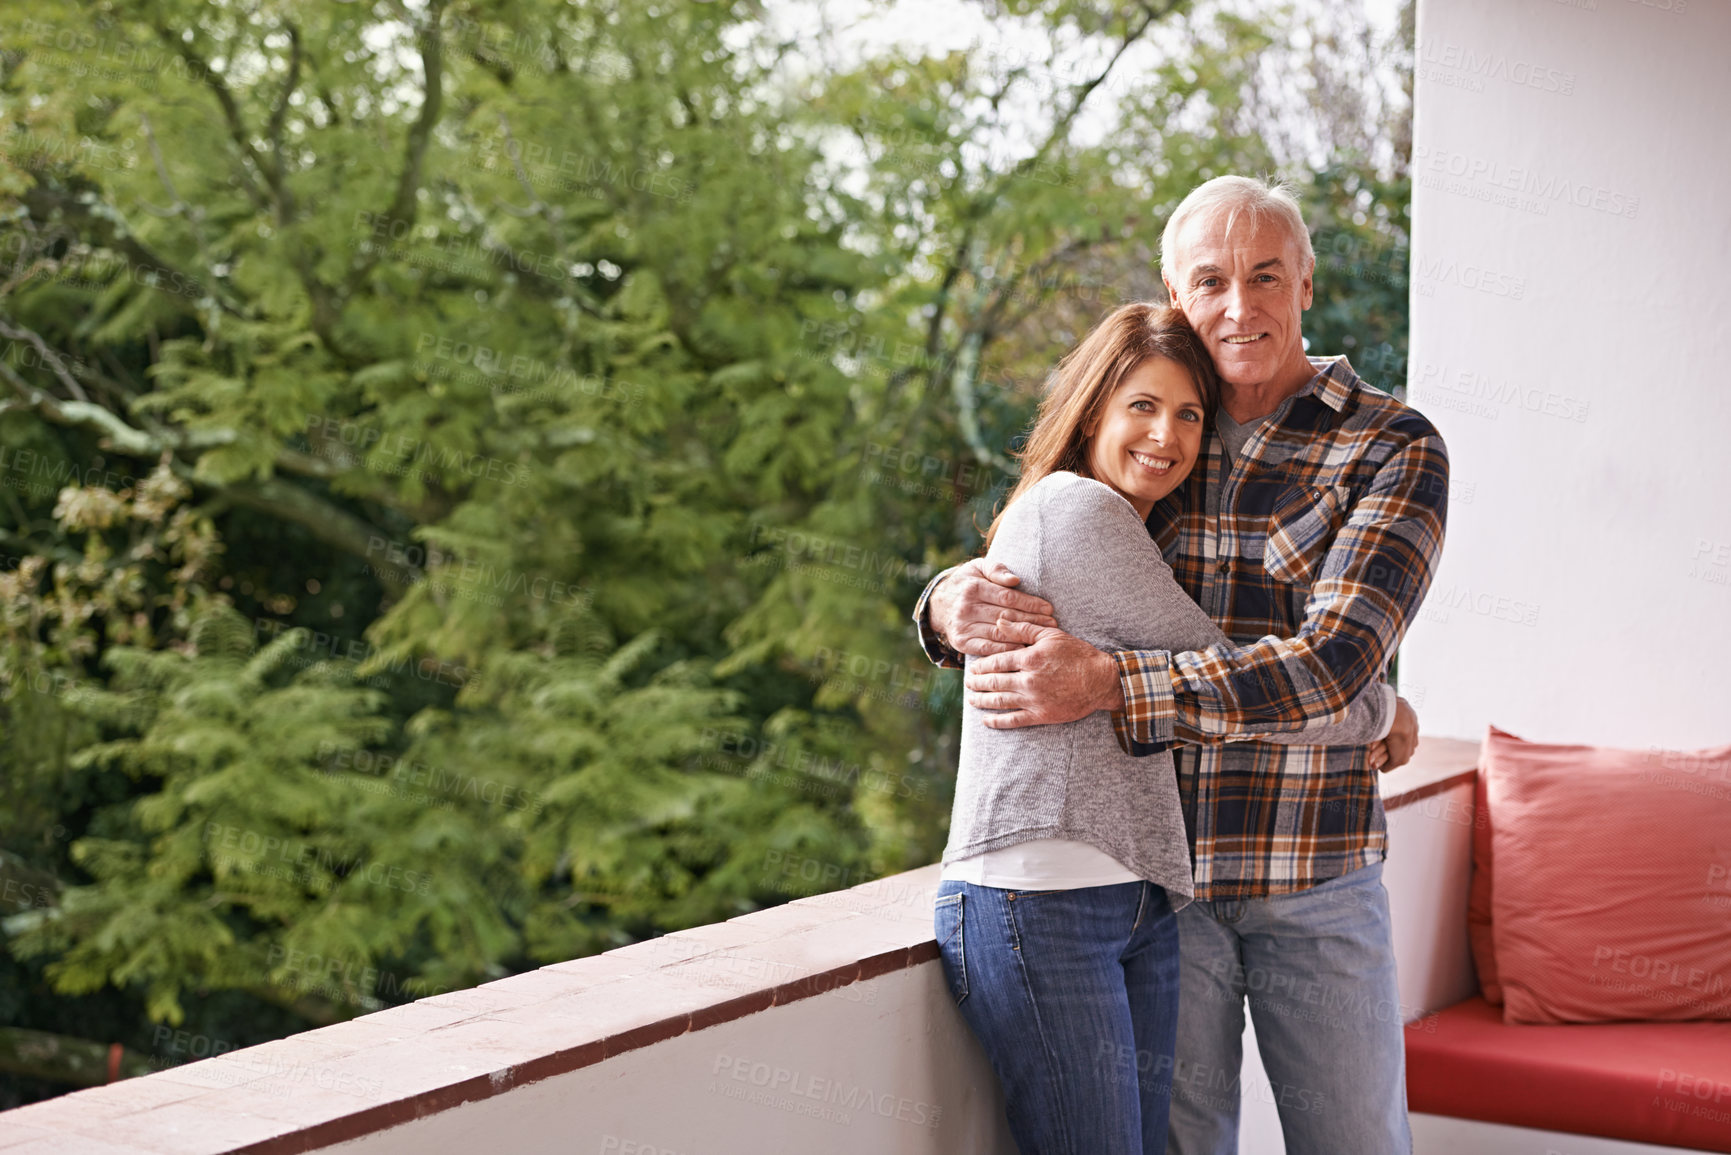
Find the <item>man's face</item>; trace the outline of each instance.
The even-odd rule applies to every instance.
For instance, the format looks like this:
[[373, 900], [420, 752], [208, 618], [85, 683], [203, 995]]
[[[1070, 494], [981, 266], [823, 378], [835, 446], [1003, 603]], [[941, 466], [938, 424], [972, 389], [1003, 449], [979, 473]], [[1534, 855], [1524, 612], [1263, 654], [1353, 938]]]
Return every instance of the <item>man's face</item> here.
[[1188, 220], [1177, 237], [1171, 267], [1162, 274], [1173, 300], [1202, 338], [1223, 381], [1234, 386], [1256, 387], [1271, 384], [1295, 366], [1306, 366], [1300, 320], [1312, 302], [1312, 267], [1305, 263], [1298, 244], [1279, 220], [1265, 217], [1253, 230], [1245, 213], [1238, 213], [1228, 234], [1228, 213], [1221, 212]]

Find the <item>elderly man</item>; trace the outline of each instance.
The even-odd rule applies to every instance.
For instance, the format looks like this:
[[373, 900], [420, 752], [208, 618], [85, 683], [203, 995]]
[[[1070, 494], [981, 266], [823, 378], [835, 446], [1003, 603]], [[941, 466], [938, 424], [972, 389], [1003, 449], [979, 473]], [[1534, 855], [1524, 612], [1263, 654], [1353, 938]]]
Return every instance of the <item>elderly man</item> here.
[[[978, 560], [937, 578], [915, 612], [927, 653], [940, 664], [961, 665], [961, 654], [984, 655], [967, 675], [967, 697], [997, 728], [1067, 722], [1107, 709], [1127, 750], [1143, 754], [1180, 741], [1177, 761], [1198, 901], [1180, 912], [1181, 1002], [1169, 1145], [1181, 1155], [1236, 1153], [1243, 1018], [1247, 1000], [1290, 1155], [1381, 1155], [1408, 1150], [1402, 1026], [1386, 893], [1380, 878], [1387, 833], [1375, 776], [1361, 747], [1300, 747], [1222, 737], [1300, 729], [1309, 721], [1337, 719], [1364, 685], [1382, 675], [1430, 583], [1443, 540], [1449, 467], [1440, 435], [1422, 415], [1364, 383], [1343, 358], [1307, 358], [1300, 321], [1312, 302], [1313, 250], [1296, 201], [1281, 186], [1224, 176], [1197, 187], [1174, 212], [1162, 238], [1162, 277], [1172, 298], [1209, 348], [1223, 385], [1208, 451], [1186, 483], [1156, 507], [1147, 524], [1182, 584], [1235, 643], [1201, 652], [1101, 651], [1055, 628], [1049, 603], [1014, 590], [1016, 576]], [[1388, 739], [1392, 766], [1411, 757], [1417, 720], [1402, 701]]]

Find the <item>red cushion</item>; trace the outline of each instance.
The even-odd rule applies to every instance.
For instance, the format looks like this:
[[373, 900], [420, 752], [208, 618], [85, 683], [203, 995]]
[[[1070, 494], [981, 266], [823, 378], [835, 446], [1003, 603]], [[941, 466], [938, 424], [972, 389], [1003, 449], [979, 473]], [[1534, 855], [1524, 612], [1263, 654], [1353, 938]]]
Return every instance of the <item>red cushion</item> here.
[[1544, 1025], [1504, 1024], [1501, 1012], [1478, 997], [1409, 1024], [1405, 1032], [1409, 1107], [1413, 1112], [1731, 1154], [1731, 1022], [1635, 1023]]
[[1731, 840], [1731, 747], [1689, 753], [1532, 743], [1492, 728], [1485, 741], [1482, 762], [1486, 779], [1494, 869], [1491, 896], [1495, 965], [1507, 1022], [1536, 1023], [1731, 1019]]
[[1492, 844], [1491, 815], [1487, 800], [1487, 774], [1480, 768], [1476, 780], [1472, 856], [1472, 871], [1467, 918], [1470, 945], [1483, 999], [1494, 1005], [1502, 1005], [1503, 998], [1497, 970], [1492, 931]]

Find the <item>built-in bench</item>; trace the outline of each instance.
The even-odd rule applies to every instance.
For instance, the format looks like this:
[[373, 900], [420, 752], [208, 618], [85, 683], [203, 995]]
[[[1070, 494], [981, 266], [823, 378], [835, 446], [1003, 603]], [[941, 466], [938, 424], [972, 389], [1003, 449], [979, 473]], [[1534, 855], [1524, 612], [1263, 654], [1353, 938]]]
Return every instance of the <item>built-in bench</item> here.
[[[1384, 792], [1390, 847], [1385, 879], [1389, 890], [1406, 1030], [1407, 1086], [1416, 1155], [1658, 1155], [1682, 1151], [1731, 1152], [1731, 1022], [1623, 1023], [1552, 1025], [1505, 1025], [1502, 1010], [1482, 999], [1469, 945], [1467, 898], [1471, 880], [1478, 744], [1431, 739], [1420, 750], [1420, 783]], [[1278, 1139], [1241, 1146], [1241, 1155], [1279, 1151]]]
[[1631, 1023], [1548, 1025], [1507, 1025], [1500, 1009], [1476, 996], [1408, 1026], [1407, 1049], [1409, 1109], [1413, 1112], [1569, 1135], [1584, 1135], [1693, 1151], [1731, 1152], [1731, 1022]]

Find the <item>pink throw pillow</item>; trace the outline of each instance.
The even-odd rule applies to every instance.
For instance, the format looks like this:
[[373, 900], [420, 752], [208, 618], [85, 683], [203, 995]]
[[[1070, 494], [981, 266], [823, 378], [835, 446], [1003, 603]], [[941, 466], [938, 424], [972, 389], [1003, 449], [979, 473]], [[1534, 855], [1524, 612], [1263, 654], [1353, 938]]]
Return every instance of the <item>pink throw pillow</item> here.
[[1483, 754], [1494, 875], [1491, 896], [1494, 973], [1502, 988], [1505, 1023], [1544, 1023], [1731, 1019], [1731, 746], [1701, 751], [1630, 750], [1530, 743], [1491, 727]]
[[1492, 930], [1492, 850], [1491, 817], [1487, 801], [1487, 772], [1480, 767], [1476, 779], [1472, 854], [1473, 870], [1469, 894], [1468, 927], [1470, 946], [1482, 996], [1488, 1004], [1502, 1005], [1503, 997], [1497, 969]]

